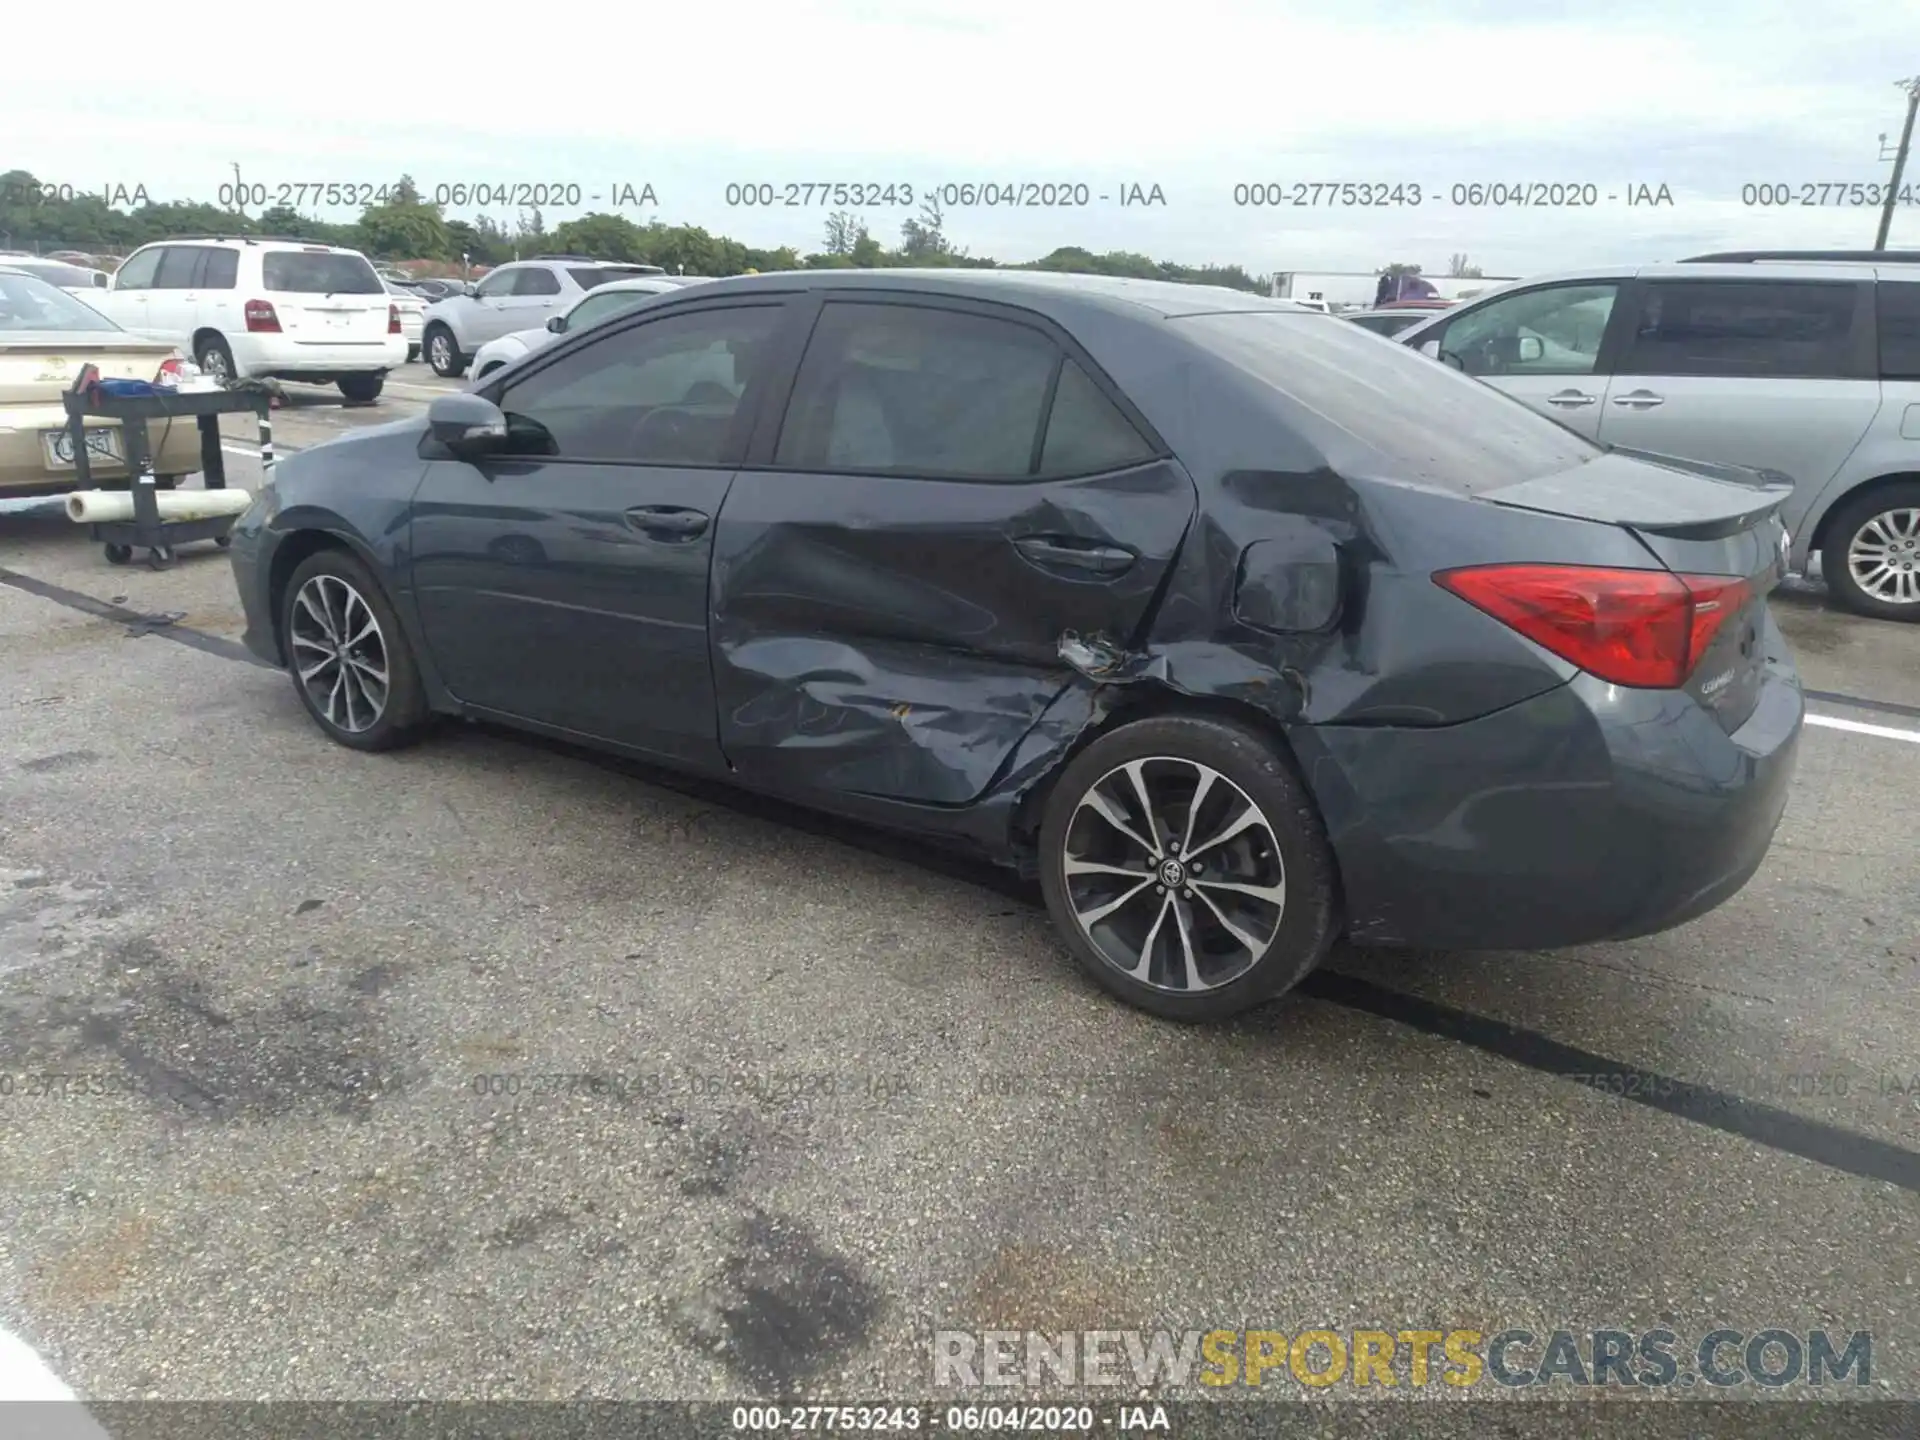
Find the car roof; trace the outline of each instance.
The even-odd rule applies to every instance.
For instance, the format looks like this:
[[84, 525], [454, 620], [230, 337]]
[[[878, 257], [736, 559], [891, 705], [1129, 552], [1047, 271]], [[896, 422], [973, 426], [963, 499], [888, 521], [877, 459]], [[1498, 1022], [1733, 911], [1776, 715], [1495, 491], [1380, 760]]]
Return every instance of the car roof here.
[[[589, 293], [632, 291], [664, 291], [685, 288], [682, 278], [648, 274], [633, 276], [625, 279], [607, 282], [597, 286]], [[685, 277], [689, 281], [695, 277]]]
[[1013, 302], [1055, 301], [1137, 315], [1142, 311], [1163, 317], [1239, 311], [1266, 311], [1295, 314], [1309, 311], [1310, 307], [1220, 286], [1045, 271], [932, 268], [885, 268], [781, 271], [710, 279], [698, 286], [702, 297], [710, 293], [792, 292], [797, 290], [908, 291], [919, 294]]

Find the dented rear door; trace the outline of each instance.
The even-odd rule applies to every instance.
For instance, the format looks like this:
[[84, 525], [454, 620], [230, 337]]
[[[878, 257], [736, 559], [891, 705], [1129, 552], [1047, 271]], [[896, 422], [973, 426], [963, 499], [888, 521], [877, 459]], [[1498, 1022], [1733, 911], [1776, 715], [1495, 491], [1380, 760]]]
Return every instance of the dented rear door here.
[[1058, 333], [987, 305], [863, 299], [825, 302], [766, 462], [736, 475], [717, 525], [712, 580], [712, 647], [722, 750], [743, 779], [776, 789], [833, 791], [936, 806], [965, 804], [983, 793], [1020, 740], [1074, 675], [1059, 656], [1067, 634], [1131, 644], [1140, 635], [1194, 513], [1194, 486], [1126, 403]]

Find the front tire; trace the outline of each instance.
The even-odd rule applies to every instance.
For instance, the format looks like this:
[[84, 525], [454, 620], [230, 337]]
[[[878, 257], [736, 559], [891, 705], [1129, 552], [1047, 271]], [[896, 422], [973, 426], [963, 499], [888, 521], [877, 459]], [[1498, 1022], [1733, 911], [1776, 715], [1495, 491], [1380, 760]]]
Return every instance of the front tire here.
[[1047, 799], [1040, 834], [1042, 888], [1050, 914], [1072, 954], [1098, 983], [1125, 1001], [1167, 1019], [1190, 1022], [1228, 1018], [1279, 997], [1302, 979], [1323, 959], [1339, 927], [1338, 871], [1317, 810], [1285, 756], [1248, 726], [1207, 717], [1161, 716], [1129, 723], [1099, 738], [1068, 765]]
[[1821, 551], [1822, 572], [1831, 593], [1845, 608], [1867, 616], [1907, 622], [1920, 621], [1920, 482], [1901, 482], [1876, 489], [1842, 505], [1830, 521]]
[[385, 373], [364, 373], [339, 377], [337, 386], [346, 400], [356, 403], [370, 403], [376, 400], [384, 389]]
[[431, 718], [418, 668], [398, 618], [374, 575], [358, 558], [343, 550], [322, 550], [306, 559], [289, 579], [282, 602], [282, 627], [290, 674], [303, 705], [328, 737], [347, 747], [368, 752], [391, 750], [418, 741]]
[[430, 367], [439, 377], [451, 379], [458, 378], [465, 372], [468, 361], [461, 353], [453, 333], [446, 326], [436, 324], [428, 329], [424, 337], [425, 352]]

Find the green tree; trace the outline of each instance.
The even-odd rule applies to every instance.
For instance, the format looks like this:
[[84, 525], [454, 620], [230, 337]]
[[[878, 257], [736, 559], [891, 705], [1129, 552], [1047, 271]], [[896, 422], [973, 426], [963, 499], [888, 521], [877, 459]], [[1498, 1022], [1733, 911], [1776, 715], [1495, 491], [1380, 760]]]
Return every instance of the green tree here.
[[591, 213], [578, 219], [565, 222], [556, 227], [552, 235], [553, 242], [562, 252], [582, 254], [609, 261], [641, 262], [648, 238], [641, 228], [622, 216], [604, 213]]
[[387, 258], [446, 259], [452, 254], [450, 238], [438, 206], [390, 200], [387, 204], [367, 206], [357, 224], [361, 249], [371, 255]]

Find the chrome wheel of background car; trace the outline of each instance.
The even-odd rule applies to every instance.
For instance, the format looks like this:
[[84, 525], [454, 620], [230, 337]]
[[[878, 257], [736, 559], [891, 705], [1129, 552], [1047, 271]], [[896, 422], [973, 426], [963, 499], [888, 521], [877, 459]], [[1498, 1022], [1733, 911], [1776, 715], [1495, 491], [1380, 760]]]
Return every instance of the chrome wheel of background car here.
[[310, 578], [297, 593], [290, 611], [289, 642], [298, 678], [319, 713], [334, 727], [349, 734], [362, 733], [377, 724], [386, 708], [390, 685], [388, 650], [378, 622], [364, 597], [346, 579], [321, 573]]
[[214, 342], [203, 346], [196, 356], [196, 363], [202, 371], [222, 385], [232, 379], [232, 364], [224, 345]]
[[428, 352], [431, 365], [437, 370], [450, 369], [453, 362], [453, 354], [450, 338], [443, 332], [437, 332], [431, 338], [428, 345]]
[[1920, 603], [1920, 508], [1893, 508], [1872, 516], [1855, 532], [1849, 544], [1846, 559], [1849, 572], [1860, 589], [1873, 598], [1886, 603], [1902, 605]]
[[1065, 830], [1063, 866], [1066, 895], [1077, 926], [1101, 957], [1130, 978], [1159, 990], [1188, 994], [1219, 988], [1249, 972], [1275, 941], [1286, 905], [1286, 874], [1275, 833], [1266, 816], [1241, 788], [1209, 766], [1168, 756], [1126, 761], [1095, 782], [1082, 796]]

